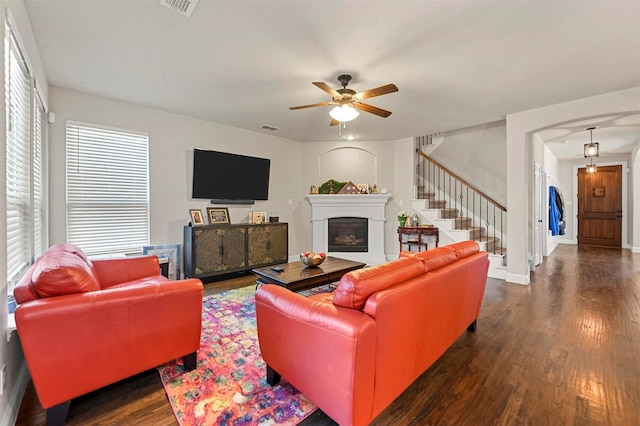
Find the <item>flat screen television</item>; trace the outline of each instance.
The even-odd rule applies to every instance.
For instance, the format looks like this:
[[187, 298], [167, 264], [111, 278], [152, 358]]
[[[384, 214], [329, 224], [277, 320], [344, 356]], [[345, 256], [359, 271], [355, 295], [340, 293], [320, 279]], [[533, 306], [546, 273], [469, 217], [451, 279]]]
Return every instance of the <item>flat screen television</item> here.
[[252, 202], [256, 200], [267, 200], [269, 189], [270, 160], [262, 158], [248, 156], [208, 150], [194, 149], [192, 198], [201, 199], [210, 199], [214, 203], [237, 202]]

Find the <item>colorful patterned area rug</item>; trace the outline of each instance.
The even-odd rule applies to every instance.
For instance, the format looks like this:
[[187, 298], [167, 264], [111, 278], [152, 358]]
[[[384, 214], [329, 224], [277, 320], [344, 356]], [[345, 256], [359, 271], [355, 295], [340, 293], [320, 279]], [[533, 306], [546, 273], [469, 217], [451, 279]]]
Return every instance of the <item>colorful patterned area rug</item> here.
[[255, 316], [254, 287], [250, 286], [203, 298], [203, 305], [201, 344], [198, 353], [197, 369], [186, 373], [180, 358], [158, 368], [167, 395], [180, 426], [203, 425], [296, 425], [316, 410], [315, 405], [283, 379], [274, 387], [266, 383], [266, 366], [260, 354]]

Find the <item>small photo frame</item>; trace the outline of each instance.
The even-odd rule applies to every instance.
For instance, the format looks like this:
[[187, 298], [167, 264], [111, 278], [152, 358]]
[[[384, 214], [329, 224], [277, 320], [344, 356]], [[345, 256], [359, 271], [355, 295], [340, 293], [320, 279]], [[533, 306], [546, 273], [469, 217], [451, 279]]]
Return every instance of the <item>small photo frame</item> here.
[[267, 219], [266, 212], [263, 212], [253, 211], [251, 212], [250, 213], [250, 223], [257, 224], [261, 224], [266, 223]]
[[225, 208], [220, 208], [208, 207], [207, 212], [209, 223], [210, 225], [225, 224], [229, 224], [230, 222], [229, 217], [229, 213], [228, 208], [224, 207]]
[[205, 225], [204, 217], [201, 209], [189, 209], [192, 225], [193, 226], [200, 226]]

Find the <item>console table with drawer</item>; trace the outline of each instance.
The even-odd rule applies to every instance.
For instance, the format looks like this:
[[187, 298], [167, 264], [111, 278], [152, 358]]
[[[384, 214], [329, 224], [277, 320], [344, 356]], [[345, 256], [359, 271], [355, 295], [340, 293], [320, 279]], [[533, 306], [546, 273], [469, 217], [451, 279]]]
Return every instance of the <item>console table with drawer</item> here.
[[438, 247], [439, 239], [439, 231], [437, 227], [430, 227], [421, 226], [417, 227], [399, 227], [397, 232], [399, 236], [400, 251], [414, 251], [413, 248], [417, 248], [417, 251], [427, 250], [429, 244], [435, 243], [435, 247]]

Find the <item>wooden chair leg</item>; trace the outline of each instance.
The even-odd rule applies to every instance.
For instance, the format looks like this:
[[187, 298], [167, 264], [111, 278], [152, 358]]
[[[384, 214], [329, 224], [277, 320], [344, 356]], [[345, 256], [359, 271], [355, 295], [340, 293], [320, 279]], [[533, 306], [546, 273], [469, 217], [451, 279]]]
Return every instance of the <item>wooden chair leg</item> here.
[[195, 369], [197, 365], [197, 351], [195, 351], [191, 353], [182, 357], [183, 364], [186, 370], [187, 371], [191, 371]]
[[278, 373], [272, 368], [267, 364], [267, 376], [266, 380], [269, 385], [274, 385], [278, 383], [280, 381], [281, 377], [279, 373]]
[[477, 328], [477, 319], [476, 319], [468, 326], [467, 330], [471, 332], [475, 332]]
[[46, 411], [46, 418], [47, 426], [64, 426], [66, 422], [71, 400], [67, 401], [49, 408]]

